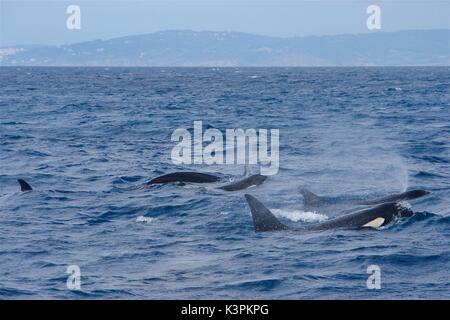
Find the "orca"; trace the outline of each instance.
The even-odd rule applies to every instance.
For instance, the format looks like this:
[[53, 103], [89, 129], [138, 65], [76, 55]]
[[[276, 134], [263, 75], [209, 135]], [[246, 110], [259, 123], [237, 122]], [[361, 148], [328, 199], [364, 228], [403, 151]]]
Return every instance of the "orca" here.
[[28, 191], [32, 191], [33, 190], [31, 186], [30, 186], [25, 180], [21, 179], [16, 180], [19, 182], [21, 189], [22, 192]]
[[[423, 190], [416, 189], [397, 194], [387, 196], [370, 200], [350, 199], [350, 204], [359, 205], [374, 205], [386, 203], [391, 202], [398, 202], [408, 200], [412, 200], [430, 194], [430, 192]], [[330, 205], [337, 204], [341, 202], [348, 202], [349, 199], [342, 199], [326, 197], [322, 197], [317, 195], [306, 189], [301, 189], [300, 192], [304, 199], [304, 203], [306, 207], [319, 207], [323, 205]]]
[[[26, 181], [22, 179], [19, 179], [17, 180], [20, 186], [22, 192], [32, 191], [34, 190], [27, 181]], [[45, 190], [52, 193], [61, 193], [68, 194], [75, 193], [75, 191], [70, 191], [54, 189], [55, 190]]]
[[[177, 182], [183, 185], [185, 182], [194, 183], [210, 183], [222, 181], [220, 177], [209, 174], [196, 172], [174, 172], [157, 177], [153, 179], [146, 183], [147, 186], [155, 184], [160, 184]], [[251, 174], [248, 166], [246, 166], [243, 178], [227, 183], [216, 188], [225, 191], [237, 191], [247, 189], [256, 186], [261, 185], [268, 177], [260, 174]]]
[[232, 182], [223, 186], [217, 188], [219, 189], [227, 191], [237, 191], [247, 189], [256, 186], [261, 185], [267, 178], [268, 177], [260, 174], [254, 174], [239, 180], [235, 181]]
[[402, 206], [396, 202], [392, 202], [384, 203], [375, 207], [358, 211], [334, 218], [321, 223], [317, 223], [297, 228], [290, 228], [279, 221], [270, 210], [265, 207], [258, 199], [249, 194], [244, 194], [251, 211], [255, 232], [290, 230], [301, 232], [319, 231], [342, 228], [363, 228], [365, 227], [378, 228], [386, 225], [397, 218], [404, 217], [409, 217], [413, 215], [412, 210]]
[[267, 178], [268, 177], [260, 174], [251, 174], [249, 167], [246, 164], [245, 169], [245, 171], [242, 179], [237, 180], [224, 185], [217, 188], [219, 189], [227, 191], [237, 191], [247, 189], [256, 186], [261, 185]]
[[220, 177], [209, 174], [196, 172], [191, 172], [185, 171], [187, 172], [176, 172], [163, 175], [155, 178], [146, 183], [146, 185], [159, 184], [178, 182], [182, 183], [186, 182], [195, 183], [210, 183], [220, 181], [221, 179]]
[[373, 205], [380, 204], [388, 202], [398, 202], [407, 200], [411, 200], [428, 195], [430, 192], [424, 190], [416, 189], [417, 190], [412, 190], [408, 191], [398, 194], [391, 195], [371, 200], [362, 201], [356, 204], [367, 205]]

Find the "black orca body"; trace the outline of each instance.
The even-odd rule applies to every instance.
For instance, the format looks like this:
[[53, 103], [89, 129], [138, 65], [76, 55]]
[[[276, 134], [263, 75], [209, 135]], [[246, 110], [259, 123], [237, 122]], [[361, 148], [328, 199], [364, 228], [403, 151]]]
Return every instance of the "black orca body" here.
[[153, 179], [146, 183], [146, 185], [159, 184], [176, 182], [205, 183], [210, 183], [219, 181], [220, 177], [209, 174], [194, 172], [174, 172], [176, 173], [171, 173], [160, 176]]
[[401, 206], [395, 202], [384, 203], [376, 207], [359, 211], [342, 216], [320, 223], [314, 224], [300, 228], [290, 228], [279, 221], [261, 202], [247, 193], [245, 197], [251, 210], [255, 231], [256, 232], [290, 230], [302, 232], [328, 230], [342, 228], [358, 228], [367, 227], [378, 228], [387, 224], [397, 218], [410, 216], [414, 213], [409, 209]]
[[247, 189], [256, 186], [261, 185], [267, 178], [267, 176], [262, 175], [258, 174], [254, 174], [246, 177], [242, 179], [235, 181], [225, 185], [218, 188], [227, 191], [237, 191]]
[[[386, 203], [391, 202], [398, 202], [402, 201], [415, 199], [430, 194], [430, 192], [423, 190], [411, 190], [399, 194], [389, 195], [389, 196], [368, 200], [354, 199], [350, 201], [350, 204], [359, 205], [374, 205]], [[319, 207], [323, 205], [331, 205], [338, 204], [343, 201], [348, 201], [348, 199], [327, 198], [319, 196], [303, 188], [300, 192], [304, 199], [305, 206], [310, 208]]]
[[[220, 181], [222, 179], [220, 177], [209, 174], [194, 172], [176, 172], [157, 177], [153, 179], [146, 183], [146, 185], [160, 184], [177, 182], [182, 184], [186, 182], [191, 183], [211, 183]], [[237, 191], [247, 189], [262, 184], [268, 177], [260, 174], [251, 174], [248, 167], [246, 165], [244, 174], [242, 178], [225, 184], [216, 188], [226, 191]]]
[[366, 201], [362, 201], [356, 204], [367, 205], [373, 205], [385, 203], [390, 202], [396, 202], [415, 199], [430, 194], [430, 192], [423, 190], [411, 190], [406, 192], [375, 199]]

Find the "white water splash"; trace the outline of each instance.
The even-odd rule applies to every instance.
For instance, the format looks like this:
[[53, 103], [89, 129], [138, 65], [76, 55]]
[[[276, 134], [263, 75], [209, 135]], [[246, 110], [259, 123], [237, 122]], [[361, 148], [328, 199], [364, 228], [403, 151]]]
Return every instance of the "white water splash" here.
[[328, 219], [328, 216], [326, 215], [314, 212], [297, 210], [291, 210], [273, 209], [271, 210], [276, 216], [281, 217], [283, 217], [295, 222], [301, 221], [310, 223], [315, 222], [322, 222]]
[[402, 201], [398, 203], [397, 202], [397, 207], [400, 209], [404, 208], [407, 209], [412, 210], [412, 207], [410, 203], [406, 201]]
[[150, 223], [158, 219], [155, 218], [142, 216], [139, 216], [136, 218], [136, 222], [145, 223]]

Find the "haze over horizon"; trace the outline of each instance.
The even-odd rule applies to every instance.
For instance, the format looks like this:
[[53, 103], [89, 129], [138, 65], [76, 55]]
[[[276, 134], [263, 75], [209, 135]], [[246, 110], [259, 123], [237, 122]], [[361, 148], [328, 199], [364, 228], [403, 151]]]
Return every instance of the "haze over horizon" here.
[[[404, 0], [375, 2], [381, 9], [381, 30], [368, 30], [366, 24], [367, 16], [366, 9], [373, 1], [281, 1], [177, 1], [88, 1], [79, 0], [75, 2], [61, 1], [21, 1], [1, 0], [0, 5], [0, 47], [14, 47], [24, 45], [64, 45], [100, 39], [104, 40], [169, 30], [182, 30], [228, 32], [237, 32], [274, 37], [296, 37], [387, 32], [410, 30], [450, 29], [450, 2], [441, 0], [427, 1], [412, 1]], [[66, 26], [67, 15], [66, 10], [70, 4], [77, 4], [81, 10], [81, 30], [69, 30]]]
[[40, 47], [55, 47], [70, 46], [99, 41], [107, 42], [113, 40], [125, 38], [130, 38], [158, 34], [177, 33], [190, 33], [205, 34], [209, 33], [224, 34], [239, 34], [251, 36], [265, 37], [269, 38], [290, 39], [315, 38], [340, 37], [341, 36], [360, 36], [377, 33], [381, 34], [397, 32], [428, 31], [446, 31], [450, 30], [450, 25], [449, 28], [416, 29], [409, 29], [389, 31], [360, 32], [350, 33], [345, 33], [312, 35], [288, 36], [279, 36], [241, 31], [225, 30], [206, 30], [184, 29], [167, 29], [150, 32], [123, 35], [104, 38], [98, 38], [66, 43], [56, 44], [28, 43], [22, 43], [14, 45], [6, 45], [0, 46], [1, 48]]

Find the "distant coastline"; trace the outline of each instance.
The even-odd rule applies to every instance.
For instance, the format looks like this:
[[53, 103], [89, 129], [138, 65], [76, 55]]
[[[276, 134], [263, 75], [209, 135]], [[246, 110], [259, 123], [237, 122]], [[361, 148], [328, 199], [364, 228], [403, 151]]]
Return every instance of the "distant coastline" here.
[[437, 30], [411, 30], [391, 32], [377, 32], [364, 34], [281, 38], [235, 32], [195, 31], [186, 30], [164, 31], [141, 35], [128, 36], [106, 40], [98, 40], [59, 46], [21, 46], [0, 48], [0, 66], [62, 66], [137, 67], [141, 66], [164, 67], [265, 67], [366, 66], [450, 66], [450, 29], [441, 29]]

